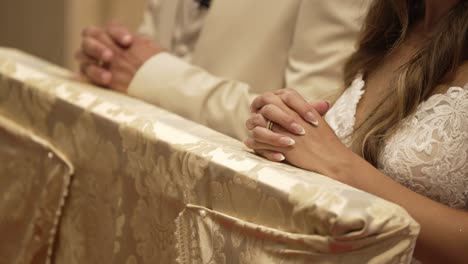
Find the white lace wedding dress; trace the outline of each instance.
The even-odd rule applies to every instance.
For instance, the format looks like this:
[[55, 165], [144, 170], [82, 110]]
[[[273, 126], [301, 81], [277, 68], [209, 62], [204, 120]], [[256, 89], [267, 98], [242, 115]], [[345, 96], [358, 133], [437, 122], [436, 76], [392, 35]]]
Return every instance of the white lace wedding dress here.
[[[454, 208], [468, 210], [468, 84], [463, 87], [450, 87], [446, 93], [433, 95], [426, 101], [420, 104], [415, 113], [405, 119], [402, 125], [394, 135], [386, 141], [378, 161], [378, 169], [398, 182], [414, 191]], [[349, 147], [351, 143], [351, 137], [354, 128], [356, 108], [364, 92], [365, 83], [361, 75], [354, 80], [352, 84], [343, 94], [325, 116], [325, 118], [342, 142]]]

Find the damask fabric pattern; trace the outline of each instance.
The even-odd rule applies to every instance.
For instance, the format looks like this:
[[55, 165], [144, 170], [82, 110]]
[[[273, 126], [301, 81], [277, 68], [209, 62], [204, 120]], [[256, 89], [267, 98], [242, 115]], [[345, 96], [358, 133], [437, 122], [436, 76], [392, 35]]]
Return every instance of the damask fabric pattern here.
[[[57, 263], [309, 263], [409, 263], [420, 227], [401, 207], [314, 173], [267, 161], [248, 152], [240, 142], [143, 102], [95, 87], [66, 80], [64, 71], [13, 51], [0, 50], [0, 115], [48, 142], [65, 155], [75, 170], [60, 220], [51, 261]], [[32, 196], [16, 203], [36, 205], [40, 192], [35, 192], [36, 198]], [[26, 257], [30, 249], [19, 243], [16, 250]], [[66, 191], [50, 188], [58, 201]], [[3, 196], [0, 202], [0, 215], [4, 216], [6, 200]], [[4, 254], [7, 245], [1, 243], [0, 254]], [[0, 172], [10, 162], [0, 162]], [[26, 186], [27, 180], [18, 180], [17, 185]], [[32, 240], [22, 233], [18, 233], [26, 241]], [[17, 148], [17, 155], [21, 155], [23, 149]], [[51, 204], [46, 210], [54, 210]]]
[[68, 186], [73, 169], [72, 165], [56, 150], [46, 142], [10, 121], [0, 116], [0, 227], [0, 264], [30, 263], [45, 263], [52, 252], [52, 248], [57, 230], [60, 212], [64, 204]]

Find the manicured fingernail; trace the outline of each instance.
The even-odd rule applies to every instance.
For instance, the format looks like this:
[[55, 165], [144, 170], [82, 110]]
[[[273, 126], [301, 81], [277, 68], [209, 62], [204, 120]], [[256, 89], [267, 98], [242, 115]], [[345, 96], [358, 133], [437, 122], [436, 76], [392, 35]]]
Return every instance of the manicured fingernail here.
[[332, 107], [331, 106], [331, 102], [327, 100], [323, 100], [328, 104], [328, 108]]
[[283, 154], [279, 153], [275, 153], [274, 155], [273, 153], [273, 158], [278, 161], [282, 161], [285, 160], [285, 156]]
[[311, 112], [307, 112], [306, 114], [306, 118], [308, 122], [315, 126], [318, 126], [318, 122], [316, 118], [315, 119], [315, 115]]
[[318, 125], [315, 115], [311, 112], [307, 112], [306, 115], [306, 120], [310, 123], [314, 125], [317, 123]]
[[102, 60], [106, 61], [110, 60], [112, 56], [112, 52], [108, 50], [107, 50], [103, 52], [102, 56]]
[[292, 123], [291, 125], [291, 129], [292, 129], [294, 133], [296, 133], [300, 135], [304, 135], [305, 133], [305, 131], [303, 127], [296, 123]]
[[288, 137], [281, 137], [279, 140], [279, 142], [283, 145], [285, 145], [290, 146], [295, 144], [295, 142], [292, 138]]

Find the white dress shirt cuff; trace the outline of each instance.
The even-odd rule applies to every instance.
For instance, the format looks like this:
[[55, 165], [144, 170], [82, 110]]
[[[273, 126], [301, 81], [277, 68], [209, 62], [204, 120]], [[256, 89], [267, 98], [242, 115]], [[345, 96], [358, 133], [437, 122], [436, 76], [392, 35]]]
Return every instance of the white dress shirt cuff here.
[[164, 97], [164, 90], [174, 85], [174, 80], [178, 80], [184, 73], [192, 68], [192, 66], [181, 59], [166, 52], [162, 52], [152, 57], [144, 63], [135, 75], [128, 88], [128, 94], [134, 97], [140, 98], [153, 104], [161, 106], [161, 103]]
[[213, 75], [196, 66], [190, 64], [179, 58], [167, 53], [161, 53], [149, 59], [136, 74], [129, 87], [128, 94], [142, 99], [181, 116], [210, 127], [221, 132], [240, 139], [245, 139], [247, 132], [244, 123], [250, 114], [249, 105], [254, 95], [249, 93], [249, 85], [238, 81], [221, 78]]

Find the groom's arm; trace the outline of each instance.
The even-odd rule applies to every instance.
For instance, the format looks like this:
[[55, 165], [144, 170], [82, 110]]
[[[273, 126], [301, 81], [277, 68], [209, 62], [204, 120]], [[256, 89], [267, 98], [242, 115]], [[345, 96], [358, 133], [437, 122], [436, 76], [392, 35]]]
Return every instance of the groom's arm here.
[[[250, 115], [249, 106], [256, 95], [253, 91], [262, 89], [255, 89], [247, 83], [214, 75], [202, 68], [192, 65], [166, 53], [161, 53], [147, 61], [137, 73], [128, 90], [129, 94], [147, 101], [192, 120], [203, 124], [239, 139], [246, 139], [247, 133], [244, 124]], [[342, 68], [346, 58], [352, 53], [361, 22], [360, 17], [366, 10], [368, 0], [355, 0], [344, 3], [340, 0], [321, 1], [317, 0], [303, 0], [301, 4], [296, 24], [295, 33], [289, 55], [289, 64], [284, 72], [287, 86], [296, 89], [308, 100], [328, 99], [333, 102], [343, 89]], [[268, 87], [273, 90], [282, 87]]]

